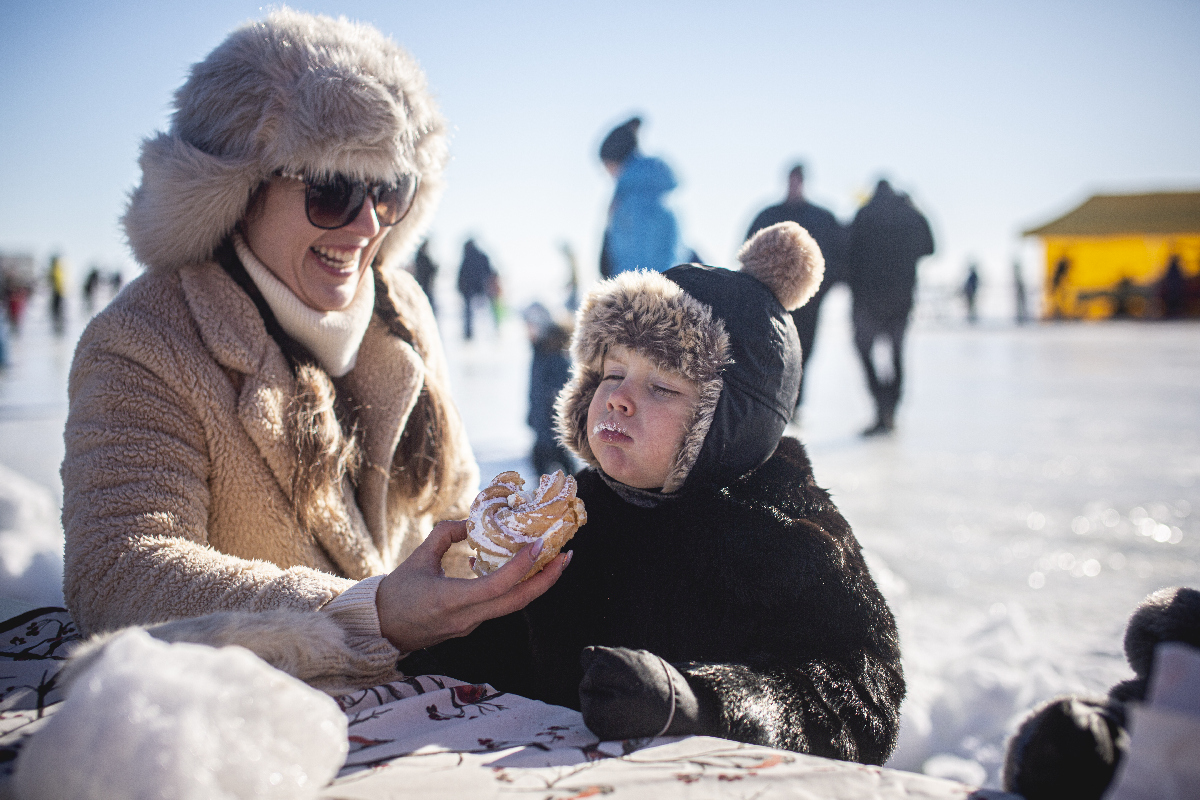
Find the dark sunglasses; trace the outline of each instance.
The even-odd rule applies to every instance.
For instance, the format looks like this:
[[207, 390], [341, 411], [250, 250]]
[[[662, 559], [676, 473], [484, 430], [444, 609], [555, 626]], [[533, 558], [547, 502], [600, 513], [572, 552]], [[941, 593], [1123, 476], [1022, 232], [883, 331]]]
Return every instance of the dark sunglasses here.
[[323, 229], [336, 229], [351, 223], [359, 213], [368, 196], [373, 200], [375, 213], [380, 225], [386, 227], [398, 224], [411, 209], [419, 182], [415, 175], [403, 175], [397, 183], [368, 183], [338, 174], [320, 181], [302, 176], [306, 188], [305, 205], [307, 218], [313, 226]]

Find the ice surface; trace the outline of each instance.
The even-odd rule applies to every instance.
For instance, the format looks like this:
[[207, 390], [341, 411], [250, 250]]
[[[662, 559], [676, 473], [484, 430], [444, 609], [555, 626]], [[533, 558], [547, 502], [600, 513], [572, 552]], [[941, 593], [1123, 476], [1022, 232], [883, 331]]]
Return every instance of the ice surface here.
[[217, 800], [240, 798], [313, 798], [335, 775], [348, 753], [346, 718], [332, 699], [268, 665], [243, 648], [161, 643], [140, 630], [130, 630], [113, 639], [97, 662], [74, 682], [65, 700], [38, 735], [28, 740], [17, 762], [14, 785], [22, 800], [71, 800], [102, 797], [112, 800], [154, 798]]
[[[986, 786], [997, 787], [1004, 746], [1017, 721], [1040, 700], [1071, 691], [1103, 692], [1131, 674], [1120, 649], [1124, 627], [1138, 600], [1165, 585], [1197, 585], [1200, 551], [1200, 326], [1190, 323], [1035, 324], [1023, 327], [984, 322], [973, 329], [923, 312], [909, 335], [907, 387], [894, 436], [866, 441], [857, 434], [872, 421], [869, 400], [852, 346], [845, 289], [835, 288], [827, 297], [807, 382], [802, 424], [788, 429], [806, 443], [820, 484], [829, 489], [866, 550], [871, 569], [898, 618], [908, 687], [899, 746], [888, 766], [964, 776], [984, 772]], [[532, 478], [527, 456], [533, 435], [525, 425], [529, 347], [519, 320], [511, 319], [494, 336], [489, 322], [481, 321], [479, 339], [463, 344], [457, 296], [450, 294], [440, 304], [453, 393], [467, 424], [484, 483], [508, 468]], [[0, 462], [46, 489], [11, 482], [16, 494], [44, 507], [45, 496], [62, 497], [57, 475], [69, 348], [32, 328], [13, 344], [14, 367], [0, 379]], [[57, 593], [57, 581], [47, 578], [42, 588]]]

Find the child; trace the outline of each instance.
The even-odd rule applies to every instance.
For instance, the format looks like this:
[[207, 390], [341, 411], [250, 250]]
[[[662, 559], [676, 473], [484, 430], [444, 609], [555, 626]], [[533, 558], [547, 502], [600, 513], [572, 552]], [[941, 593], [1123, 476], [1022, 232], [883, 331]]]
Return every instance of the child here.
[[564, 443], [588, 465], [578, 475], [578, 495], [586, 504], [588, 520], [571, 542], [572, 565], [548, 592], [519, 613], [487, 623], [467, 638], [438, 646], [439, 666], [457, 677], [491, 682], [495, 687], [582, 710], [587, 726], [604, 739], [699, 733], [877, 765], [885, 762], [895, 743], [904, 684], [894, 619], [868, 572], [852, 530], [816, 481], [801, 443], [781, 436], [796, 402], [802, 357], [789, 311], [806, 302], [819, 284], [824, 264], [814, 240], [794, 222], [763, 229], [743, 247], [741, 273], [690, 264], [659, 273], [632, 272], [597, 285], [581, 308], [573, 341], [574, 375], [558, 400], [559, 429]]
[[548, 474], [560, 469], [569, 474], [574, 470], [573, 459], [554, 435], [554, 409], [555, 399], [569, 378], [570, 364], [567, 348], [570, 340], [570, 329], [559, 324], [541, 303], [535, 302], [525, 309], [523, 314], [532, 348], [529, 382], [529, 406], [526, 422], [536, 435], [531, 456], [535, 475]]

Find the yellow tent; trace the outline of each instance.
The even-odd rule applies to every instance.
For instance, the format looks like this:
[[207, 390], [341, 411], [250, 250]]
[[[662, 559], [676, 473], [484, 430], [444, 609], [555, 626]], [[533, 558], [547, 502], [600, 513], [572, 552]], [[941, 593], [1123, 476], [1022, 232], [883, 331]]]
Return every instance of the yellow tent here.
[[1172, 292], [1179, 283], [1178, 276], [1163, 280], [1173, 259], [1183, 275], [1184, 313], [1197, 315], [1200, 289], [1200, 191], [1121, 195], [1096, 195], [1065, 215], [1039, 227], [1024, 231], [1024, 235], [1041, 237], [1046, 250], [1045, 309], [1047, 318], [1100, 318], [1120, 315], [1146, 317], [1162, 316], [1173, 307], [1169, 298], [1164, 305], [1166, 287], [1172, 280]]

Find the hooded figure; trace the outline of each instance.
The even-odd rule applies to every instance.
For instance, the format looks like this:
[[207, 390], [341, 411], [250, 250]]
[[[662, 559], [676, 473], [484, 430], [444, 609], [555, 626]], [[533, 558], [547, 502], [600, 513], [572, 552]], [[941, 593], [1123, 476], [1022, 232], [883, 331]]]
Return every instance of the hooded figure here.
[[[708, 735], [881, 765], [894, 747], [904, 686], [894, 619], [868, 572], [856, 539], [826, 492], [818, 487], [802, 444], [781, 436], [794, 408], [802, 369], [798, 339], [789, 311], [809, 300], [820, 282], [824, 264], [814, 240], [794, 222], [771, 226], [750, 239], [740, 252], [741, 272], [688, 264], [657, 274], [639, 270], [602, 283], [590, 293], [579, 313], [573, 343], [574, 375], [558, 400], [559, 428], [564, 443], [589, 466], [576, 475], [589, 520], [571, 540], [572, 565], [558, 583], [521, 613], [485, 624], [466, 640], [448, 640], [435, 651], [450, 674], [581, 710], [591, 730], [606, 739], [683, 734]], [[606, 353], [616, 347], [636, 353], [695, 386], [699, 400], [661, 488], [637, 488], [607, 475], [589, 440], [589, 406], [606, 376]]]
[[603, 277], [611, 277], [626, 271], [641, 269], [662, 272], [675, 263], [679, 244], [678, 228], [674, 215], [665, 205], [665, 196], [677, 187], [677, 182], [670, 168], [660, 159], [640, 154], [636, 135], [642, 121], [636, 116], [612, 131], [601, 145], [600, 158], [617, 182], [610, 206], [608, 226], [605, 232], [601, 271]]

